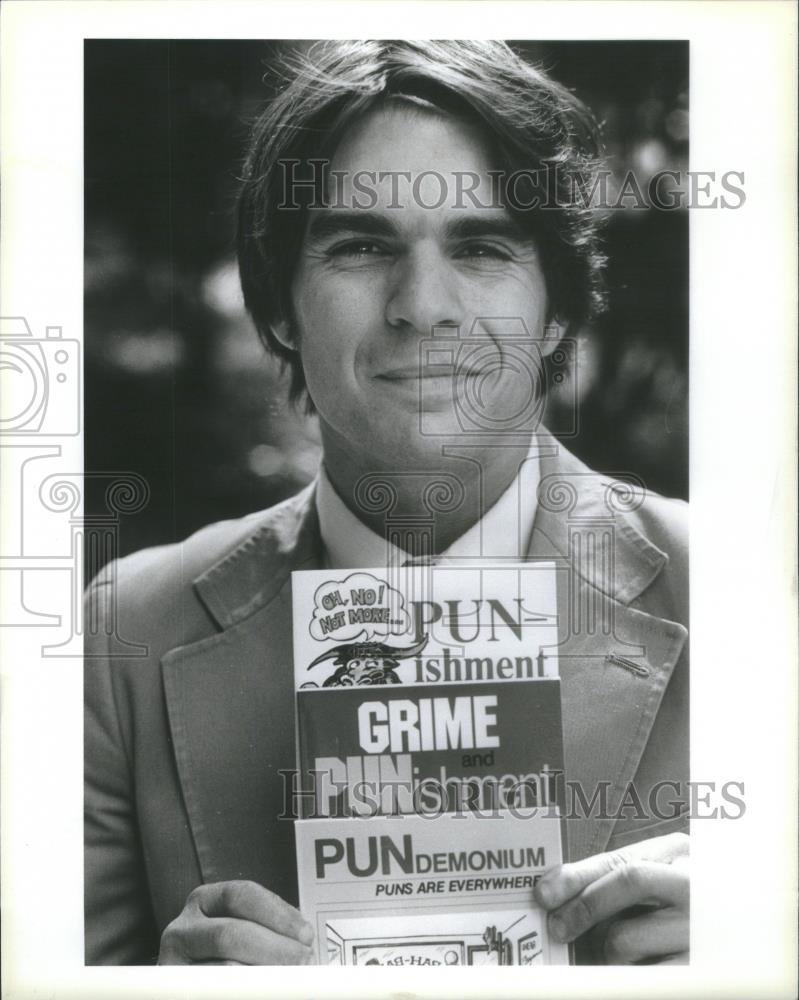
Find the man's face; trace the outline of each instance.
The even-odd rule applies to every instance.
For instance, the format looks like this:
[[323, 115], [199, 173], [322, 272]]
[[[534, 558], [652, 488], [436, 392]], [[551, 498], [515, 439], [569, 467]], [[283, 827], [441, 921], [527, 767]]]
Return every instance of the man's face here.
[[[542, 340], [547, 309], [545, 282], [535, 244], [505, 209], [491, 206], [490, 156], [477, 131], [448, 117], [400, 108], [374, 111], [344, 137], [330, 167], [343, 178], [333, 207], [312, 211], [292, 290], [297, 339], [309, 392], [318, 412], [328, 466], [341, 456], [363, 464], [363, 469], [435, 467], [441, 455], [442, 437], [459, 426], [455, 419], [457, 404], [479, 399], [484, 426], [501, 426], [504, 416], [529, 409], [531, 386], [529, 374], [520, 372], [513, 341], [523, 321], [532, 338]], [[459, 327], [461, 338], [468, 337], [479, 318], [479, 348], [449, 370], [428, 365], [422, 343], [437, 326]], [[363, 170], [372, 173], [367, 183], [377, 203], [366, 208], [353, 207], [354, 200], [367, 205], [370, 199], [352, 183]], [[465, 172], [477, 175], [477, 207], [462, 190], [475, 183]], [[540, 344], [544, 355], [555, 341]], [[454, 328], [448, 347], [458, 335]]]

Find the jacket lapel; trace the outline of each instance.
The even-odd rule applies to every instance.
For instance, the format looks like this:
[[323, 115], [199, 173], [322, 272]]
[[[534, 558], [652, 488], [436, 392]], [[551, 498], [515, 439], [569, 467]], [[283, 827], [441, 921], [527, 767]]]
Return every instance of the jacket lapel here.
[[542, 452], [539, 502], [528, 557], [553, 560], [558, 568], [559, 656], [563, 718], [565, 775], [571, 791], [567, 799], [569, 857], [574, 860], [602, 851], [610, 839], [618, 810], [635, 775], [673, 669], [688, 635], [685, 627], [629, 606], [663, 569], [669, 558], [641, 533], [629, 515], [643, 499], [643, 493], [621, 487], [609, 477], [595, 474], [549, 437]]
[[306, 490], [273, 516], [266, 527], [195, 581], [195, 589], [224, 631], [167, 653], [161, 662], [176, 764], [204, 882], [242, 878], [257, 880], [288, 900], [297, 903], [293, 823], [282, 815], [286, 799], [283, 774], [295, 768], [295, 723], [293, 687], [291, 570], [321, 565], [312, 490]]
[[[631, 808], [629, 785], [634, 779], [667, 685], [688, 633], [683, 626], [615, 603], [612, 635], [592, 634], [563, 635], [559, 653], [563, 717], [565, 774], [571, 788], [567, 800], [569, 855], [572, 861], [605, 850], [623, 801]], [[639, 673], [618, 661], [618, 656], [638, 668]], [[639, 655], [630, 657], [630, 647], [640, 649]]]

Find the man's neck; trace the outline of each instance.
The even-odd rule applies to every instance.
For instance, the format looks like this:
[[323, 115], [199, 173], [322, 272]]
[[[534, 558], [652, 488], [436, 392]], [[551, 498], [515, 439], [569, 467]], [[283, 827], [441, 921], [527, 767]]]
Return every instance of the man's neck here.
[[435, 464], [421, 460], [415, 465], [411, 456], [392, 456], [382, 459], [371, 456], [356, 456], [337, 447], [334, 437], [323, 432], [324, 463], [328, 476], [340, 499], [360, 521], [381, 537], [387, 537], [388, 521], [402, 521], [406, 540], [405, 547], [412, 555], [425, 551], [429, 543], [430, 517], [434, 524], [434, 548], [436, 554], [441, 553], [479, 521], [512, 483], [529, 452], [529, 443], [483, 448], [456, 445], [442, 449], [443, 454], [435, 456]]

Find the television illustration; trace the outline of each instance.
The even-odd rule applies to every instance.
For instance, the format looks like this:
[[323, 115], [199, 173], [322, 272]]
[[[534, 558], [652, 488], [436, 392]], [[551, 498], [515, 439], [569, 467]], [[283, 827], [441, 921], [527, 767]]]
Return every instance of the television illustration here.
[[433, 966], [544, 964], [541, 914], [530, 910], [515, 909], [440, 913], [416, 913], [370, 918], [330, 915], [326, 918], [327, 962], [332, 965]]

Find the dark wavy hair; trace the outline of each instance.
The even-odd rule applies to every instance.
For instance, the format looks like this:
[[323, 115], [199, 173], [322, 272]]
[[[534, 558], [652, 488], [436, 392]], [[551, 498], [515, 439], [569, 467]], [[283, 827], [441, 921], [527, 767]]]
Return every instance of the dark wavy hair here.
[[588, 109], [570, 92], [501, 41], [318, 41], [306, 48], [288, 47], [271, 66], [275, 95], [253, 125], [238, 202], [238, 261], [245, 304], [265, 346], [291, 369], [291, 400], [301, 399], [306, 387], [300, 356], [277, 340], [271, 326], [282, 318], [292, 323], [291, 286], [306, 229], [307, 197], [297, 210], [284, 209], [284, 163], [293, 163], [296, 178], [315, 175], [312, 161], [330, 161], [348, 127], [368, 112], [389, 102], [404, 101], [479, 127], [504, 177], [520, 172], [548, 177], [548, 208], [524, 211], [509, 198], [504, 202], [537, 241], [551, 309], [549, 313], [568, 325], [584, 322], [602, 307], [604, 298], [598, 215], [589, 205], [602, 157], [597, 124]]

